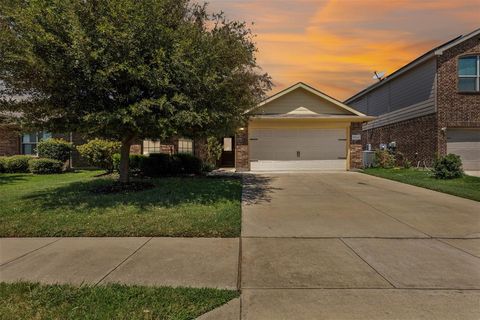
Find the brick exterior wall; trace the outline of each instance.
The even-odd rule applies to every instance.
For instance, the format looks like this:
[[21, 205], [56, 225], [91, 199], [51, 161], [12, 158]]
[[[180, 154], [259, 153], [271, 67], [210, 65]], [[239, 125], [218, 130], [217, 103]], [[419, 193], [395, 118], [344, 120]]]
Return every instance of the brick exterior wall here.
[[141, 140], [137, 140], [131, 145], [130, 150], [130, 154], [142, 154], [143, 152], [143, 141]]
[[[350, 169], [357, 169], [362, 167], [362, 151], [363, 149], [361, 140], [356, 141], [350, 140], [349, 150], [350, 152]], [[362, 123], [351, 123], [350, 127], [350, 138], [352, 137], [351, 136], [357, 134], [361, 135], [362, 131]]]
[[5, 125], [6, 126], [0, 126], [0, 156], [9, 156], [13, 155], [20, 154], [20, 135], [18, 131], [14, 127]]
[[417, 161], [426, 161], [427, 165], [431, 164], [437, 152], [437, 141], [436, 139], [438, 130], [436, 113], [388, 125], [381, 127], [363, 131], [362, 138], [363, 145], [370, 143], [373, 150], [378, 149], [380, 144], [386, 144], [395, 140], [397, 147], [397, 151], [403, 153], [406, 158], [416, 165]]
[[[480, 93], [459, 93], [457, 85], [458, 77], [458, 57], [471, 54], [480, 54], [480, 35], [467, 40], [460, 44], [445, 51], [437, 60], [437, 98], [438, 122], [438, 129], [455, 127], [460, 128], [480, 128]], [[439, 154], [446, 154], [446, 135], [444, 131], [439, 130], [438, 135]]]
[[207, 138], [195, 138], [194, 141], [194, 155], [199, 158], [203, 161], [205, 162], [207, 159]]
[[241, 172], [250, 170], [249, 152], [248, 143], [248, 126], [244, 126], [246, 127], [242, 130], [238, 130], [235, 137], [235, 165], [236, 171]]

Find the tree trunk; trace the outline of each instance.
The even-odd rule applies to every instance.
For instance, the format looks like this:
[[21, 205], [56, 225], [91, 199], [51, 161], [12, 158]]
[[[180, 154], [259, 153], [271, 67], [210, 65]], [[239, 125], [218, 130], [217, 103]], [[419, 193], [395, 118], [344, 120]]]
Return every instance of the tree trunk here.
[[123, 140], [122, 139], [122, 143], [120, 152], [120, 156], [119, 175], [120, 173], [119, 181], [122, 183], [128, 183], [129, 181], [129, 162], [130, 148], [134, 138], [127, 138]]

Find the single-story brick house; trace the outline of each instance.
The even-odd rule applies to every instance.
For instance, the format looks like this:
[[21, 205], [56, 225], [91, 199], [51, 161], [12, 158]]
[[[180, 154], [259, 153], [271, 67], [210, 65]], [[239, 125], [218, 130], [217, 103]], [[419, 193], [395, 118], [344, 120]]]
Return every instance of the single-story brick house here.
[[363, 113], [378, 117], [374, 120], [362, 126], [362, 142], [365, 148], [368, 143], [375, 149], [387, 144], [394, 142], [398, 151], [402, 153], [415, 164], [420, 163], [429, 166], [437, 154], [442, 155], [453, 153], [461, 156], [465, 170], [480, 170], [480, 28], [470, 33], [451, 40], [433, 49], [376, 83], [347, 99], [345, 103]]
[[243, 128], [238, 129], [235, 141], [235, 166], [237, 171], [304, 170], [347, 170], [361, 167], [361, 127], [363, 123], [373, 119], [316, 89], [303, 83], [297, 83], [263, 101], [255, 108], [248, 112], [249, 118], [248, 124]]
[[[314, 88], [303, 83], [298, 83], [265, 100], [248, 112], [249, 120], [245, 127], [238, 129], [236, 135], [222, 138], [223, 152], [218, 165], [224, 167], [235, 167], [237, 171], [300, 170], [347, 170], [361, 167], [361, 154], [362, 148], [360, 135], [362, 123], [373, 119]], [[33, 133], [20, 133], [10, 126], [2, 126], [0, 130], [0, 155], [27, 154], [35, 154], [35, 147], [39, 140], [49, 137], [62, 138], [77, 145], [86, 142], [77, 134], [53, 134], [45, 132]], [[162, 153], [174, 154], [180, 152], [194, 154], [202, 159], [205, 159], [205, 139], [191, 139], [177, 137], [162, 141], [155, 139], [139, 141], [132, 146], [131, 153], [141, 154]], [[86, 165], [75, 151], [71, 165], [75, 167]]]

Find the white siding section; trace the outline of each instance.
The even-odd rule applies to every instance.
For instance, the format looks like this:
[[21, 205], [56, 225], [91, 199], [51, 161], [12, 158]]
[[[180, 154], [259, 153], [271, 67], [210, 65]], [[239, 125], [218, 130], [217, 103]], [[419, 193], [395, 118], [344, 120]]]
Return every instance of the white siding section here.
[[298, 88], [269, 102], [254, 110], [252, 114], [258, 115], [267, 114], [287, 114], [300, 108], [307, 109], [309, 113], [320, 114], [348, 115], [352, 115], [353, 113], [332, 103], [327, 100], [312, 93], [302, 88]]
[[368, 115], [377, 116], [392, 112], [415, 105], [419, 104], [426, 101], [434, 100], [435, 90], [435, 85], [436, 63], [434, 57], [424, 63], [401, 75], [389, 81], [385, 80], [385, 83], [365, 94], [350, 102], [349, 105], [362, 112]]

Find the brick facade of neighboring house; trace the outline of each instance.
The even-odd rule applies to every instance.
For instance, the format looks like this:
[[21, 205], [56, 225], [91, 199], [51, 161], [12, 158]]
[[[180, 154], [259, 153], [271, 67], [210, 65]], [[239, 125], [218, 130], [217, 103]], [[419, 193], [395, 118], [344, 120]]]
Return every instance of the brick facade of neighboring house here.
[[15, 128], [7, 125], [2, 125], [4, 126], [0, 126], [0, 156], [9, 156], [13, 155], [20, 154], [20, 143], [19, 134]]
[[416, 165], [418, 161], [424, 162], [430, 166], [434, 155], [438, 152], [436, 139], [438, 130], [437, 123], [437, 118], [435, 114], [424, 116], [399, 122], [377, 128], [366, 130], [363, 132], [362, 139], [364, 147], [368, 143], [375, 146], [393, 141], [397, 143], [397, 151], [403, 154], [409, 160]]
[[[462, 56], [474, 54], [480, 55], [480, 36], [470, 39], [445, 51], [437, 60], [437, 100], [438, 128], [480, 128], [480, 93], [462, 93], [458, 92], [458, 78], [457, 74], [458, 58]], [[441, 155], [446, 153], [447, 138], [444, 132], [440, 131], [438, 137], [438, 151]]]
[[[396, 143], [397, 150], [405, 155], [407, 159], [416, 164], [420, 161], [430, 165], [437, 154], [444, 155], [453, 150], [469, 163], [473, 170], [480, 165], [480, 156], [473, 149], [480, 144], [480, 92], [461, 92], [459, 88], [459, 59], [466, 56], [480, 56], [480, 28], [470, 34], [456, 38], [432, 50], [398, 70], [379, 82], [363, 90], [344, 102], [362, 112], [378, 118], [363, 127], [362, 140], [364, 149], [369, 144], [376, 150], [381, 144]], [[454, 136], [455, 131], [464, 131], [460, 140], [460, 135]], [[452, 141], [458, 144], [449, 146]]]

